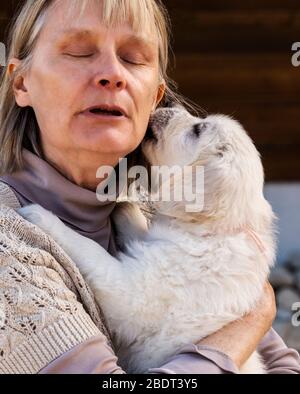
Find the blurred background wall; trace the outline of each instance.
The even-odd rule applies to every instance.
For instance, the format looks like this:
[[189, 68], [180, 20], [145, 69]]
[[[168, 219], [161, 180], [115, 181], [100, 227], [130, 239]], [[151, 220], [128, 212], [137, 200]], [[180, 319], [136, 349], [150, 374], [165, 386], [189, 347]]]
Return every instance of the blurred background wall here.
[[[300, 327], [297, 331], [290, 323], [291, 304], [300, 300], [300, 132], [300, 67], [294, 67], [291, 60], [293, 43], [300, 42], [300, 0], [163, 0], [171, 15], [173, 30], [173, 45], [176, 61], [169, 74], [177, 81], [180, 91], [210, 113], [219, 112], [229, 114], [241, 121], [250, 134], [262, 156], [266, 178], [265, 194], [279, 218], [279, 236], [278, 265], [282, 265], [273, 275], [272, 281], [277, 293], [278, 309], [277, 329], [289, 343], [300, 350]], [[13, 0], [0, 0], [0, 42], [6, 43], [6, 29], [16, 8], [23, 1]]]

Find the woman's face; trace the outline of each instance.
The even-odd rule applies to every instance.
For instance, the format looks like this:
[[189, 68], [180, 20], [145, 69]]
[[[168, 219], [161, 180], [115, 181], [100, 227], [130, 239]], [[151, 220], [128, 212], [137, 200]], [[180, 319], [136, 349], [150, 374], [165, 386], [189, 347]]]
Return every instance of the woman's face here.
[[[81, 156], [84, 151], [92, 159], [94, 154], [110, 157], [114, 157], [116, 161], [134, 150], [141, 142], [145, 134], [150, 114], [162, 97], [164, 86], [159, 84], [158, 39], [154, 32], [144, 36], [136, 35], [128, 23], [113, 29], [107, 29], [99, 22], [100, 12], [96, 3], [92, 1], [80, 19], [67, 19], [67, 13], [72, 0], [63, 0], [55, 3], [49, 14], [35, 49], [32, 66], [23, 79], [23, 85], [15, 89], [16, 102], [23, 107], [30, 106], [34, 109], [41, 132], [42, 146], [46, 156], [54, 157], [56, 152], [60, 152], [67, 159], [69, 154]], [[127, 116], [89, 116], [84, 112], [87, 108], [104, 105], [121, 107]]]

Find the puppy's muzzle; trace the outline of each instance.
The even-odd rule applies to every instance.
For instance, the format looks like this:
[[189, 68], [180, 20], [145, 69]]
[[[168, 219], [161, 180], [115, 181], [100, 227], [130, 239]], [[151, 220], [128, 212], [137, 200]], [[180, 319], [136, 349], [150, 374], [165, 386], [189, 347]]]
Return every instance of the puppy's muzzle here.
[[150, 122], [149, 125], [152, 130], [152, 131], [157, 138], [161, 132], [166, 128], [170, 120], [174, 116], [177, 111], [173, 108], [158, 108], [150, 118]]

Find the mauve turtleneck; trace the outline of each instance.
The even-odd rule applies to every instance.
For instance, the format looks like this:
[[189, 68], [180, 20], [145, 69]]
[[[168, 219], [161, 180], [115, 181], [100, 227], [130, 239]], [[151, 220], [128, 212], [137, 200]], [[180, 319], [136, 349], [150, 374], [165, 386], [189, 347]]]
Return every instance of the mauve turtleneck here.
[[23, 149], [24, 166], [22, 170], [9, 175], [1, 176], [0, 180], [9, 185], [14, 191], [22, 206], [33, 204], [38, 204], [51, 211], [61, 219], [65, 224], [79, 233], [95, 241], [107, 250], [114, 256], [116, 251], [113, 228], [111, 223], [110, 216], [115, 206], [116, 202], [100, 202], [96, 196], [96, 192], [83, 188], [73, 183], [62, 175], [52, 166], [44, 160], [28, 150]]

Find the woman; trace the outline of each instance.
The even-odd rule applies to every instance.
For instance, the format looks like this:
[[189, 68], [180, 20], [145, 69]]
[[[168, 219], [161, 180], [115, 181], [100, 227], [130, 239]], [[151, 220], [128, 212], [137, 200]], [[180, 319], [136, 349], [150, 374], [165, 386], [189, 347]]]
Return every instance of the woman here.
[[[102, 323], [100, 311], [79, 271], [52, 239], [18, 215], [16, 209], [27, 204], [37, 203], [51, 210], [76, 231], [95, 240], [111, 253], [115, 253], [114, 235], [109, 216], [115, 206], [112, 202], [104, 204], [97, 201], [95, 191], [100, 180], [96, 178], [97, 169], [104, 165], [117, 166], [120, 157], [129, 156], [133, 158], [145, 134], [151, 112], [167, 98], [174, 97], [166, 74], [168, 58], [168, 18], [163, 6], [155, 0], [91, 0], [78, 2], [74, 0], [27, 0], [12, 28], [9, 46], [9, 61], [2, 78], [1, 91], [0, 153], [2, 174], [0, 192], [0, 268], [1, 293], [0, 372], [8, 373], [127, 373], [119, 367], [107, 331]], [[287, 348], [274, 331], [270, 329], [275, 314], [274, 297], [271, 288], [266, 284], [266, 292], [257, 309], [243, 319], [194, 344], [188, 344], [169, 361], [148, 372], [165, 374], [182, 373], [235, 373], [257, 346], [268, 365], [268, 373], [300, 373], [299, 359], [295, 351]], [[94, 115], [88, 110], [95, 107], [106, 109], [111, 114]], [[120, 116], [113, 115], [110, 111], [118, 111]], [[82, 6], [79, 16], [79, 2]]]

